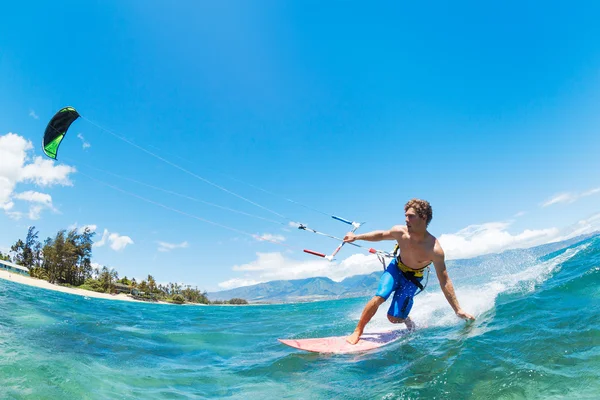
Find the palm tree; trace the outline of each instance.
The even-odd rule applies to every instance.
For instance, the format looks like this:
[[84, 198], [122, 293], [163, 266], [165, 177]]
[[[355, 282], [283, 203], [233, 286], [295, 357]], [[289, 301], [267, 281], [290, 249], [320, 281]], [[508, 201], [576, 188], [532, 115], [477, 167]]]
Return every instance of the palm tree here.
[[149, 292], [154, 293], [156, 290], [156, 282], [152, 276], [150, 275], [149, 274], [147, 279], [148, 281], [148, 286]]

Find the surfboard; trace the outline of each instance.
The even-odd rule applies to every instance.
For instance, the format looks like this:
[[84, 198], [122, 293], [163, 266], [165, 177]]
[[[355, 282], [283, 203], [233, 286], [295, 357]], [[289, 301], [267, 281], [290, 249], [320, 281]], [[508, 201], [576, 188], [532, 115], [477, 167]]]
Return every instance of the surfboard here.
[[346, 336], [339, 336], [319, 338], [295, 339], [277, 339], [282, 343], [286, 345], [297, 349], [311, 352], [340, 354], [362, 352], [371, 350], [393, 343], [410, 332], [406, 329], [389, 331], [364, 333], [354, 346], [346, 341]]

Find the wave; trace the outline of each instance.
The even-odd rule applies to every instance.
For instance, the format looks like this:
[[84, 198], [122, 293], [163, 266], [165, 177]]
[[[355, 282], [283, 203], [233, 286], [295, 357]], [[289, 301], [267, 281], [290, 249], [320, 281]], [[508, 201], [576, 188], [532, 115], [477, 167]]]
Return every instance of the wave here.
[[[458, 300], [462, 308], [473, 315], [478, 319], [488, 319], [493, 318], [493, 313], [500, 297], [507, 295], [520, 297], [533, 293], [542, 284], [559, 272], [564, 263], [575, 258], [581, 253], [597, 244], [597, 238], [592, 238], [568, 248], [560, 250], [544, 257], [533, 258], [525, 256], [528, 250], [524, 250], [520, 257], [513, 253], [495, 260], [495, 262], [487, 262], [474, 266], [467, 266], [472, 271], [478, 271], [472, 274], [461, 270], [460, 279], [454, 279], [450, 273]], [[440, 288], [434, 271], [432, 271], [428, 288], [422, 293], [416, 296], [410, 316], [419, 328], [442, 327], [454, 326], [462, 323], [453, 311]], [[377, 331], [391, 327], [386, 315], [391, 299], [382, 305], [376, 315], [369, 324], [368, 331]], [[352, 310], [349, 317], [355, 320], [359, 319], [362, 308]]]

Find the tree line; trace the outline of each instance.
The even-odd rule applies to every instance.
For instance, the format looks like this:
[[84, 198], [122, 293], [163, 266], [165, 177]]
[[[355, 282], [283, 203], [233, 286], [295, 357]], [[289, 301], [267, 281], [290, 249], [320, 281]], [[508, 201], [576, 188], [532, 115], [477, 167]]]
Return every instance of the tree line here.
[[150, 275], [139, 283], [135, 278], [129, 279], [125, 276], [120, 279], [118, 272], [105, 266], [101, 268], [94, 268], [91, 263], [93, 239], [95, 233], [86, 227], [83, 231], [71, 230], [61, 230], [53, 237], [48, 237], [43, 243], [38, 240], [39, 232], [35, 230], [35, 226], [30, 226], [25, 240], [19, 239], [11, 246], [10, 251], [12, 255], [0, 253], [0, 259], [18, 264], [27, 268], [31, 277], [46, 280], [51, 283], [105, 293], [114, 293], [118, 290], [126, 288], [132, 291], [132, 296], [137, 299], [151, 301], [165, 301], [178, 304], [189, 303], [212, 304], [248, 304], [246, 300], [237, 298], [226, 301], [209, 302], [206, 291], [200, 291], [197, 287], [193, 288], [189, 285], [183, 285], [175, 283], [157, 284], [154, 278]]

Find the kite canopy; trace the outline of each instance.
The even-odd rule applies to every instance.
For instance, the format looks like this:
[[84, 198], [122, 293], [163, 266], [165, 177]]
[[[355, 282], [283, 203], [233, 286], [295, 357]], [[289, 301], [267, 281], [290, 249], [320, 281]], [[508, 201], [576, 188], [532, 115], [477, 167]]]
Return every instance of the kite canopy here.
[[81, 115], [72, 107], [65, 107], [58, 111], [50, 121], [45, 131], [43, 141], [43, 150], [46, 155], [52, 159], [56, 159], [59, 146], [65, 136], [67, 131], [72, 123]]

